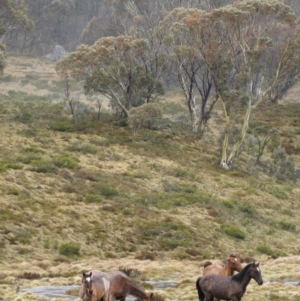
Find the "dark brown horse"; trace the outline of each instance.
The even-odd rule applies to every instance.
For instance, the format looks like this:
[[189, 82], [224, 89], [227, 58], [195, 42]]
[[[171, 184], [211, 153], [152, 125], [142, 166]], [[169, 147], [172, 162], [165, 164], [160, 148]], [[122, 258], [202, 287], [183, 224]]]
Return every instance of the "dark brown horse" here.
[[124, 273], [119, 271], [110, 273], [105, 273], [97, 270], [93, 270], [87, 273], [83, 273], [82, 282], [80, 290], [80, 299], [88, 301], [113, 301], [117, 300], [124, 301], [126, 300], [126, 296], [130, 295], [134, 296], [138, 298], [142, 301], [152, 301], [153, 297], [153, 293], [149, 295], [129, 277]]
[[215, 274], [209, 274], [203, 277], [199, 277], [196, 282], [196, 287], [198, 292], [199, 300], [202, 301], [213, 301], [215, 297], [222, 300], [240, 301], [242, 297], [246, 291], [246, 288], [252, 278], [260, 285], [264, 284], [261, 275], [261, 271], [259, 267], [259, 263], [251, 263], [244, 267], [241, 272], [231, 276], [223, 276]]
[[[208, 274], [216, 274], [224, 276], [229, 276], [233, 275], [235, 271], [240, 272], [243, 268], [240, 257], [235, 254], [230, 254], [228, 258], [226, 260], [225, 266], [223, 267], [220, 265], [213, 264], [209, 265], [206, 266], [203, 271], [203, 276], [207, 275]], [[215, 301], [219, 301], [219, 299], [215, 297]]]

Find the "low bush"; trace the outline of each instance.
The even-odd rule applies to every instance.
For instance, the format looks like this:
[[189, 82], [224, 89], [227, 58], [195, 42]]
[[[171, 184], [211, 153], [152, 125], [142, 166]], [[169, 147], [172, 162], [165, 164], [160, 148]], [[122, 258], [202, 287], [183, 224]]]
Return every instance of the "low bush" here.
[[289, 231], [294, 232], [296, 229], [296, 225], [292, 223], [285, 221], [281, 221], [280, 220], [279, 225], [281, 228], [282, 229], [286, 231]]
[[63, 154], [56, 156], [53, 159], [54, 165], [61, 168], [65, 168], [74, 169], [78, 167], [79, 166], [78, 161], [79, 163], [79, 159], [67, 153], [63, 153]]
[[117, 189], [107, 184], [101, 184], [97, 186], [96, 190], [99, 191], [100, 194], [106, 197], [110, 197], [117, 196], [119, 194]]
[[59, 253], [62, 255], [66, 256], [70, 256], [79, 255], [80, 251], [80, 245], [75, 242], [68, 242], [60, 245], [59, 249]]
[[86, 202], [93, 203], [101, 203], [103, 201], [103, 197], [101, 195], [97, 194], [87, 194], [85, 197]]
[[32, 167], [33, 166], [32, 170], [41, 173], [52, 173], [56, 174], [58, 173], [58, 169], [55, 165], [54, 162], [50, 159], [42, 158], [38, 158], [40, 159], [33, 160], [31, 163]]
[[96, 154], [98, 149], [90, 145], [86, 144], [75, 143], [68, 147], [68, 151], [77, 152], [87, 153], [92, 154]]
[[263, 254], [265, 254], [272, 257], [273, 258], [277, 258], [281, 256], [287, 256], [287, 255], [284, 251], [278, 250], [274, 250], [270, 247], [266, 245], [260, 245], [257, 247], [257, 251]]
[[231, 224], [225, 224], [223, 225], [222, 226], [222, 230], [223, 230], [225, 234], [234, 238], [241, 239], [245, 239], [246, 235], [239, 227]]

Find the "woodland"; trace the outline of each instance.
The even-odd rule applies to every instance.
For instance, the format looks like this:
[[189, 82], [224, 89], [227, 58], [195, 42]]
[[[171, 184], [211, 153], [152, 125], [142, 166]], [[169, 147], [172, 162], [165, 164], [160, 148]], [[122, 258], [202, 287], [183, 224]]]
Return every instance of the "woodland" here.
[[[173, 85], [179, 85], [185, 97], [190, 116], [191, 130], [200, 134], [204, 133], [216, 103], [221, 104], [225, 118], [222, 127], [222, 145], [219, 160], [223, 169], [230, 169], [243, 146], [252, 112], [263, 102], [278, 102], [297, 81], [299, 76], [299, 29], [296, 12], [299, 7], [296, 1], [287, 3], [283, 1], [243, 1], [224, 6], [224, 1], [157, 1], [147, 3], [140, 1], [116, 1], [109, 3], [102, 1], [89, 1], [85, 3], [78, 1], [54, 1], [47, 5], [42, 3], [38, 5], [20, 0], [17, 5], [6, 1], [2, 3], [2, 41], [2, 70], [4, 66], [4, 43], [8, 50], [24, 54], [44, 55], [51, 44], [61, 44], [71, 54], [57, 64], [57, 72], [66, 83], [66, 96], [74, 114], [74, 103], [68, 82], [71, 78], [84, 82], [84, 91], [88, 94], [106, 96], [117, 115], [128, 120], [135, 133], [144, 122], [151, 128], [155, 119], [159, 118], [160, 112], [152, 105], [158, 97]], [[264, 129], [258, 159], [273, 133]], [[253, 129], [260, 135], [261, 130]]]
[[[0, 0], [0, 114], [1, 118], [0, 173], [0, 296], [7, 300], [45, 300], [43, 296], [23, 290], [41, 286], [80, 285], [82, 271], [93, 269], [108, 271], [130, 269], [136, 281], [165, 300], [198, 300], [195, 283], [207, 261], [220, 264], [231, 253], [240, 254], [243, 264], [260, 261], [264, 283], [261, 287], [251, 282], [243, 300], [300, 300], [299, 285], [292, 285], [300, 276], [297, 266], [300, 260], [299, 237], [300, 118], [299, 97], [300, 59], [300, 2], [296, 0], [73, 0]], [[177, 287], [159, 289], [149, 281], [174, 280]], [[66, 51], [60, 59], [50, 60], [49, 55], [58, 44]], [[78, 288], [68, 293], [78, 298]]]

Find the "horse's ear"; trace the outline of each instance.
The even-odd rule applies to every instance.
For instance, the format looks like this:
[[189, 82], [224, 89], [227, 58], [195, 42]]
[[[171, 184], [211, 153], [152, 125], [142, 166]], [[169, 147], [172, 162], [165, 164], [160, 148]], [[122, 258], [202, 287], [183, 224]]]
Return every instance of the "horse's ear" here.
[[90, 272], [89, 277], [92, 277], [92, 272]]

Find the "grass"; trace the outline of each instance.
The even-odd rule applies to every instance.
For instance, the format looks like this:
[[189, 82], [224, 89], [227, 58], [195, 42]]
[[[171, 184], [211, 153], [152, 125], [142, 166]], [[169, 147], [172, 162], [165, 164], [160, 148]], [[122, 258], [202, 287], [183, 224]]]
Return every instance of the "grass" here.
[[[260, 258], [297, 255], [299, 242], [297, 217], [300, 213], [298, 206], [297, 183], [280, 181], [260, 171], [255, 175], [250, 175], [245, 168], [246, 160], [241, 158], [233, 171], [224, 171], [218, 167], [218, 138], [213, 131], [201, 139], [189, 129], [188, 116], [181, 103], [162, 100], [159, 104], [165, 114], [164, 121], [172, 128], [152, 131], [142, 128], [133, 142], [130, 129], [116, 121], [114, 116], [107, 113], [101, 115], [100, 121], [82, 119], [75, 124], [61, 103], [49, 102], [50, 98], [27, 92], [13, 90], [7, 94], [0, 94], [1, 134], [0, 180], [2, 196], [0, 202], [0, 227], [1, 265], [34, 260], [42, 264], [50, 263], [52, 275], [63, 275], [59, 263], [63, 262], [67, 265], [79, 261], [85, 264], [74, 269], [69, 273], [76, 275], [95, 262], [89, 258], [101, 258], [101, 264], [107, 261], [107, 266], [98, 265], [99, 269], [117, 269], [120, 258], [126, 258], [126, 264], [135, 256], [139, 257], [145, 270], [148, 261], [159, 264], [159, 269], [152, 276], [169, 277], [176, 269], [185, 278], [194, 279], [201, 267], [201, 260], [222, 259], [232, 252]], [[297, 106], [280, 106], [258, 111], [251, 122], [257, 125], [275, 126], [284, 134], [278, 138], [295, 149], [295, 162], [300, 163], [297, 153], [297, 131], [289, 131], [289, 125], [295, 129], [295, 124], [299, 111]], [[48, 89], [50, 94], [54, 87], [62, 87], [60, 83], [45, 79], [38, 79], [34, 73], [23, 77], [23, 85], [33, 84], [38, 89]], [[182, 285], [182, 292], [172, 297], [197, 299], [194, 287], [187, 292]], [[182, 259], [195, 261], [189, 271], [182, 265]], [[271, 158], [274, 148], [269, 146], [265, 155]], [[13, 76], [3, 84], [15, 83], [18, 79]], [[164, 265], [169, 263], [173, 258], [177, 262], [164, 270]], [[210, 126], [219, 125], [220, 120], [210, 120]], [[260, 298], [263, 293], [257, 292]]]

